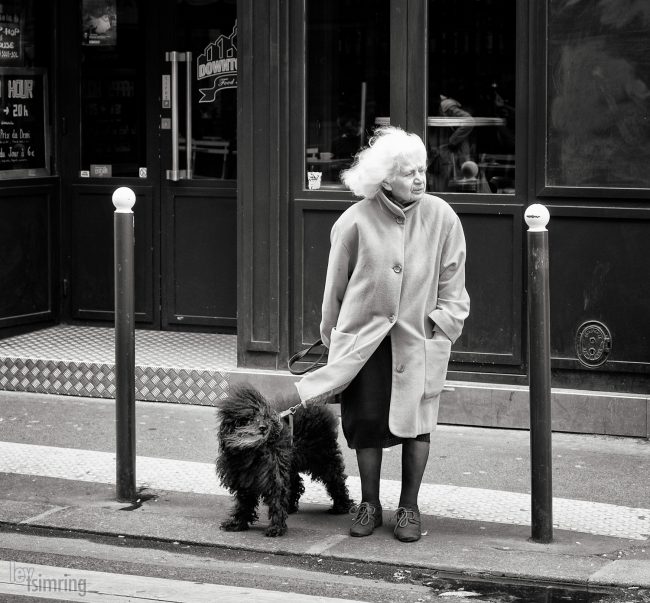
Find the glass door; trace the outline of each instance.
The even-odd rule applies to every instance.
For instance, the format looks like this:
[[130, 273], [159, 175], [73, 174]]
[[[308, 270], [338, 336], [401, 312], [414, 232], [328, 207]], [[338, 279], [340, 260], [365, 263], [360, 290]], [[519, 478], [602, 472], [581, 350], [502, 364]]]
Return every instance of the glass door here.
[[136, 320], [142, 325], [165, 329], [234, 330], [236, 322], [237, 81], [237, 0], [78, 0], [78, 10], [65, 13], [62, 45], [69, 64], [61, 73], [61, 87], [67, 95], [62, 104], [63, 169], [65, 176], [64, 210], [69, 214], [69, 264], [64, 275], [64, 295], [70, 319], [109, 322], [113, 320], [112, 193], [118, 186], [129, 186], [135, 191], [136, 297]]
[[198, 3], [190, 0], [180, 0], [176, 4], [173, 22], [173, 47], [164, 52], [166, 67], [162, 77], [161, 107], [166, 114], [161, 123], [161, 130], [169, 132], [171, 145], [165, 177], [169, 181], [214, 179], [224, 181], [236, 180], [237, 150], [236, 146], [237, 88], [237, 20], [235, 0], [210, 0]]
[[151, 158], [147, 142], [146, 104], [147, 50], [147, 28], [152, 25], [142, 2], [101, 2], [93, 0], [83, 0], [81, 7], [81, 31], [78, 43], [80, 54], [80, 148], [79, 174], [81, 178], [146, 178], [148, 162]]
[[179, 0], [168, 5], [169, 19], [163, 19], [168, 44], [161, 49], [160, 111], [162, 216], [162, 320], [164, 329], [186, 326], [231, 331], [236, 327], [236, 241], [237, 104], [237, 0]]

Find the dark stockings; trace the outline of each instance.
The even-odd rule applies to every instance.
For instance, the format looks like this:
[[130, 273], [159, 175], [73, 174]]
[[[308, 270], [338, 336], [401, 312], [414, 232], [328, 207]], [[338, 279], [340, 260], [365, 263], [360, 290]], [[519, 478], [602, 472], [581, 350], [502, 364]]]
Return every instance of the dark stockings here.
[[[428, 460], [430, 443], [411, 439], [406, 439], [402, 445], [402, 482], [399, 506], [412, 507], [417, 507], [418, 495], [426, 465]], [[356, 451], [360, 477], [362, 501], [379, 504], [380, 478], [383, 448], [364, 448]]]
[[356, 450], [361, 486], [361, 501], [368, 502], [379, 504], [380, 476], [383, 450], [380, 448], [365, 448]]
[[399, 505], [401, 507], [417, 507], [418, 501], [418, 496], [425, 468], [428, 460], [430, 443], [412, 439], [403, 441], [402, 450], [402, 481]]

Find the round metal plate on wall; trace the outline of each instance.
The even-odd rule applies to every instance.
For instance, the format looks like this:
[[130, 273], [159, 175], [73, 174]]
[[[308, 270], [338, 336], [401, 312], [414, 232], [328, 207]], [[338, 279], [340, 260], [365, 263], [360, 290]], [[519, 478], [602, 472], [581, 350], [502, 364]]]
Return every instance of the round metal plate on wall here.
[[576, 335], [576, 351], [577, 357], [581, 364], [589, 368], [595, 368], [600, 366], [605, 363], [611, 351], [612, 343], [611, 333], [605, 324], [598, 321], [587, 321], [578, 328]]

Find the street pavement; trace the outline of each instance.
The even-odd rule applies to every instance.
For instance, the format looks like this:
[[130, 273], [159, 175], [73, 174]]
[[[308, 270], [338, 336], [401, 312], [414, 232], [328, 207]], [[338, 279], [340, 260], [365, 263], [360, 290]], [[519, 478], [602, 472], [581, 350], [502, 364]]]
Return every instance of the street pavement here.
[[[391, 517], [399, 496], [399, 448], [386, 451], [382, 485], [385, 524], [368, 538], [349, 538], [350, 517], [327, 514], [328, 499], [320, 485], [309, 482], [298, 513], [290, 517], [288, 535], [273, 539], [264, 537], [265, 514], [262, 509], [259, 523], [244, 533], [222, 532], [218, 525], [228, 514], [232, 500], [215, 478], [213, 461], [216, 454], [214, 409], [147, 402], [137, 403], [137, 482], [142, 491], [141, 501], [134, 505], [115, 501], [114, 405], [112, 401], [46, 395], [2, 392], [0, 398], [0, 523], [214, 547], [232, 550], [286, 555], [313, 560], [338, 560], [389, 566], [405, 572], [424, 570], [439, 575], [591, 587], [650, 588], [650, 443], [645, 440], [564, 434], [553, 434], [554, 482], [554, 542], [547, 544], [531, 542], [528, 432], [519, 431], [440, 426], [432, 438], [431, 457], [420, 496], [424, 535], [418, 543], [404, 544], [393, 538]], [[351, 493], [358, 501], [359, 485], [353, 452], [344, 449]]]

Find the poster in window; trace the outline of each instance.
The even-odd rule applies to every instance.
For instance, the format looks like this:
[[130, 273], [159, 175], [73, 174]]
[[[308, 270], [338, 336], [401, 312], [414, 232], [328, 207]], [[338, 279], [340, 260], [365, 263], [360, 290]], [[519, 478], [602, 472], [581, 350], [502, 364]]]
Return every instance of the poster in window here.
[[47, 121], [47, 83], [45, 69], [0, 68], [0, 178], [14, 178], [49, 175], [49, 145]]
[[83, 46], [115, 46], [117, 34], [117, 19], [116, 0], [82, 0], [82, 18]]
[[0, 3], [0, 65], [7, 66], [17, 66], [23, 64], [23, 45], [24, 13], [25, 9], [23, 3], [18, 1], [10, 2], [6, 2]]

